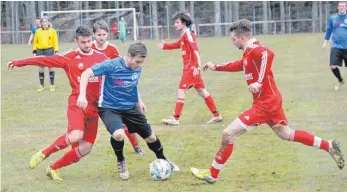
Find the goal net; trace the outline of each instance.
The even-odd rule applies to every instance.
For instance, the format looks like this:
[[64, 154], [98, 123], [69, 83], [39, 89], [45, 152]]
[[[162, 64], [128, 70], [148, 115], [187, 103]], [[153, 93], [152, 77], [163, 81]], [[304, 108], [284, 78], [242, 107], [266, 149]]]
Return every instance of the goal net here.
[[109, 28], [109, 40], [116, 40], [117, 36], [116, 30], [111, 29], [116, 26], [117, 26], [122, 16], [127, 23], [128, 29], [127, 39], [131, 40], [137, 40], [138, 29], [137, 28], [136, 13], [135, 8], [124, 8], [122, 9], [107, 9], [85, 10], [56, 11], [41, 11], [41, 17], [48, 17], [53, 27], [57, 31], [59, 38], [59, 42], [70, 42], [73, 40], [77, 27], [81, 25], [85, 25], [91, 28], [96, 21], [103, 20], [108, 24]]

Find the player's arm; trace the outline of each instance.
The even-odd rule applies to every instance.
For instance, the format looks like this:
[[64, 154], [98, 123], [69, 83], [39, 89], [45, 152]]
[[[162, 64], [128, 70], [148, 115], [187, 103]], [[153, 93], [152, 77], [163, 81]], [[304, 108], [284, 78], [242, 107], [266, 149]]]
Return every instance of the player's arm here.
[[92, 67], [87, 69], [82, 73], [80, 81], [80, 91], [77, 103], [77, 106], [84, 110], [87, 107], [88, 103], [86, 97], [86, 89], [88, 84], [89, 78], [105, 75], [111, 74], [115, 69], [116, 68], [113, 63], [115, 61], [111, 60], [107, 60], [103, 62], [95, 65]]
[[231, 62], [227, 62], [220, 64], [215, 64], [211, 62], [208, 62], [208, 63], [204, 65], [203, 70], [205, 71], [209, 69], [213, 71], [221, 71], [236, 72], [243, 71], [243, 64], [242, 60], [236, 60], [238, 61]]
[[322, 48], [325, 48], [327, 44], [327, 42], [330, 38], [333, 31], [333, 23], [331, 17], [328, 22], [326, 31], [325, 36], [324, 42], [323, 43]]
[[137, 86], [138, 101], [138, 105], [142, 113], [145, 113], [147, 110], [147, 108], [145, 104], [144, 104], [140, 95], [139, 89]]
[[42, 66], [60, 68], [64, 68], [68, 66], [70, 59], [66, 57], [63, 55], [55, 55], [51, 56], [41, 56], [26, 58], [27, 59], [16, 60], [10, 61], [8, 64], [8, 68], [11, 69], [15, 67], [32, 66]]
[[31, 45], [31, 43], [34, 37], [34, 34], [32, 32], [28, 41], [28, 45]]
[[197, 45], [196, 40], [195, 42], [190, 34], [184, 41], [184, 43], [188, 45], [189, 48], [190, 46], [190, 50], [192, 50], [194, 55], [192, 56], [195, 57], [196, 57], [196, 61], [198, 62], [198, 66], [201, 66], [201, 61]]
[[159, 42], [158, 47], [164, 50], [178, 49], [180, 48], [181, 40], [179, 40], [175, 42], [171, 43], [167, 43], [162, 40], [162, 43], [160, 43]]
[[38, 36], [37, 32], [35, 36], [34, 34], [33, 48], [33, 54], [35, 54], [35, 56], [38, 48]]
[[53, 33], [52, 42], [53, 40], [53, 48], [55, 53], [59, 52], [58, 51], [58, 39], [56, 30], [53, 29], [54, 32]]

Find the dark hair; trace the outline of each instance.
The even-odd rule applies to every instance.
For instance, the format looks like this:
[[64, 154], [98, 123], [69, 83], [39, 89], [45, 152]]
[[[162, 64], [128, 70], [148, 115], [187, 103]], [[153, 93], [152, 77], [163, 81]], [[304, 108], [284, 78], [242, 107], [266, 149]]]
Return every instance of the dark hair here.
[[232, 25], [230, 27], [230, 32], [234, 32], [237, 36], [243, 35], [244, 36], [251, 36], [252, 34], [252, 25], [250, 21], [246, 19], [242, 19], [232, 23]]
[[76, 30], [75, 38], [77, 39], [79, 36], [86, 37], [92, 36], [93, 35], [89, 27], [87, 26], [81, 25], [83, 26], [79, 26]]
[[131, 44], [128, 49], [128, 54], [132, 57], [138, 56], [143, 57], [147, 57], [147, 49], [145, 45], [146, 44], [144, 44], [140, 42], [136, 42], [138, 43]]
[[94, 33], [98, 30], [100, 29], [105, 31], [108, 32], [109, 32], [108, 26], [106, 22], [102, 20], [98, 21], [93, 25], [93, 31]]
[[184, 13], [180, 13], [176, 14], [173, 18], [173, 20], [177, 20], [177, 19], [181, 20], [181, 22], [187, 26], [187, 27], [191, 25], [192, 23], [192, 21], [190, 17]]

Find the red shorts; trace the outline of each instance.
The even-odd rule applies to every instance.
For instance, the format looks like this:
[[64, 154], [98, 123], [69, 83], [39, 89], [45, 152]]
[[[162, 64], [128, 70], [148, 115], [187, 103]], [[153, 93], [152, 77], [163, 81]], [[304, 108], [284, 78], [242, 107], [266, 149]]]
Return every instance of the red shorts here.
[[84, 111], [79, 108], [75, 105], [73, 105], [68, 107], [67, 113], [68, 121], [68, 126], [67, 133], [69, 133], [74, 130], [79, 130], [84, 131], [83, 139], [81, 140], [94, 144], [97, 135], [98, 127], [98, 114], [96, 108], [88, 108]]
[[271, 106], [271, 109], [263, 109], [265, 108], [259, 105], [253, 105], [251, 108], [241, 114], [238, 118], [239, 121], [242, 125], [247, 131], [251, 131], [253, 128], [257, 126], [265, 123], [269, 125], [270, 127], [274, 127], [276, 125], [288, 125], [287, 119], [283, 110], [282, 106], [280, 104], [278, 107], [274, 106]]
[[205, 87], [204, 82], [200, 74], [200, 72], [196, 75], [194, 76], [193, 72], [184, 72], [181, 78], [180, 84], [179, 85], [179, 89], [187, 90], [191, 88], [200, 89], [204, 89]]

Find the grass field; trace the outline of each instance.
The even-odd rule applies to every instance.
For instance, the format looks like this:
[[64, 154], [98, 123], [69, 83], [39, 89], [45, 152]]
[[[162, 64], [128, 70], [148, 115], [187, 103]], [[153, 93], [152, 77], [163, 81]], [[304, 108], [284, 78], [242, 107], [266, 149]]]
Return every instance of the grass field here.
[[[299, 144], [281, 141], [267, 126], [261, 126], [249, 133], [242, 136], [237, 140], [234, 152], [220, 176], [220, 181], [213, 185], [206, 184], [195, 179], [189, 172], [190, 167], [208, 168], [220, 144], [221, 130], [243, 111], [250, 107], [252, 99], [247, 89], [243, 73], [224, 73], [208, 72], [203, 74], [207, 88], [214, 98], [218, 108], [225, 118], [223, 123], [212, 125], [204, 124], [210, 117], [209, 111], [200, 97], [192, 90], [188, 92], [180, 126], [176, 127], [169, 127], [161, 124], [161, 119], [171, 115], [174, 109], [176, 92], [182, 68], [182, 63], [179, 50], [167, 52], [159, 50], [156, 46], [157, 41], [146, 41], [149, 51], [149, 56], [145, 64], [140, 84], [141, 94], [148, 108], [147, 116], [157, 134], [161, 138], [166, 156], [178, 164], [183, 172], [171, 176], [167, 182], [157, 182], [150, 179], [148, 165], [155, 158], [142, 140], [141, 144], [147, 152], [143, 157], [134, 154], [128, 141], [126, 141], [125, 152], [131, 177], [128, 181], [121, 181], [116, 172], [116, 160], [109, 143], [109, 135], [101, 121], [99, 132], [93, 152], [78, 163], [60, 170], [65, 178], [63, 182], [53, 182], [44, 175], [44, 169], [53, 161], [59, 158], [65, 151], [52, 155], [33, 171], [27, 167], [32, 154], [48, 145], [65, 132], [67, 122], [66, 117], [67, 97], [71, 90], [63, 70], [57, 70], [56, 92], [45, 91], [37, 94], [38, 80], [36, 67], [17, 68], [12, 72], [8, 72], [6, 68], [7, 61], [30, 56], [30, 47], [23, 45], [2, 45], [1, 54], [2, 97], [1, 168], [1, 191], [112, 191], [212, 191], [216, 192], [237, 191], [305, 191], [338, 192], [347, 191], [347, 169], [340, 171], [330, 156], [325, 152]], [[270, 47], [276, 54], [273, 66], [275, 78], [283, 96], [285, 112], [292, 128], [307, 130], [323, 138], [340, 140], [343, 152], [347, 153], [347, 85], [337, 92], [332, 89], [337, 80], [328, 68], [329, 50], [322, 50], [321, 46], [323, 34], [300, 34], [301, 35], [265, 36], [257, 37], [263, 44]], [[219, 62], [235, 60], [241, 57], [242, 52], [233, 47], [229, 38], [198, 38], [202, 62], [212, 61]], [[72, 44], [61, 44], [61, 51], [76, 47]], [[342, 75], [347, 78], [347, 68], [341, 68]], [[120, 49], [121, 53], [125, 53], [125, 49], [116, 42]], [[46, 86], [49, 81], [46, 74]]]

